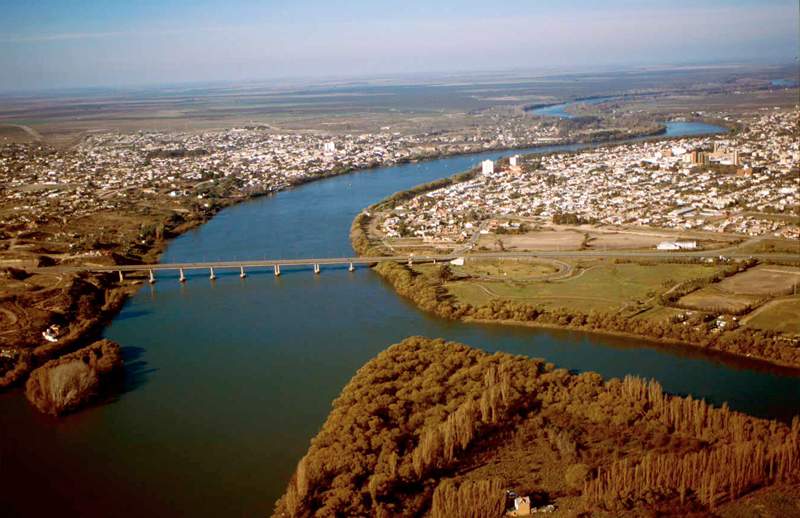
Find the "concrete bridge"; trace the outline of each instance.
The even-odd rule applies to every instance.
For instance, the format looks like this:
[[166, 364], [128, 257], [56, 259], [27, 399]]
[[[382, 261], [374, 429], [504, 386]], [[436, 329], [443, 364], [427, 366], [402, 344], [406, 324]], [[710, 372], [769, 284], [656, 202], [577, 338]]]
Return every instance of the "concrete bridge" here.
[[327, 258], [277, 259], [172, 263], [117, 265], [97, 265], [87, 264], [76, 266], [58, 266], [38, 268], [42, 272], [106, 272], [117, 273], [122, 281], [126, 272], [147, 272], [151, 283], [156, 281], [156, 273], [164, 271], [177, 271], [181, 282], [186, 280], [185, 272], [193, 270], [204, 270], [208, 272], [211, 279], [215, 279], [217, 270], [238, 270], [241, 277], [246, 277], [248, 269], [264, 268], [271, 269], [276, 276], [281, 275], [281, 267], [312, 267], [315, 274], [320, 274], [323, 266], [347, 266], [351, 272], [358, 265], [368, 265], [386, 261], [409, 264], [446, 262], [462, 256], [467, 260], [540, 258], [582, 258], [593, 257], [653, 259], [678, 258], [715, 258], [721, 256], [728, 258], [741, 258], [774, 259], [800, 261], [800, 254], [752, 254], [739, 252], [731, 248], [725, 250], [687, 251], [680, 252], [650, 251], [602, 251], [596, 250], [574, 251], [502, 252], [468, 253], [458, 252], [453, 254], [433, 255], [406, 255]]
[[77, 272], [116, 272], [122, 281], [126, 272], [147, 272], [151, 283], [156, 282], [156, 273], [163, 271], [177, 271], [181, 282], [186, 281], [186, 271], [203, 270], [208, 271], [209, 276], [212, 280], [216, 278], [216, 272], [220, 270], [238, 270], [241, 278], [246, 277], [248, 269], [264, 268], [271, 269], [276, 276], [281, 275], [281, 267], [312, 267], [315, 274], [320, 274], [323, 266], [347, 266], [350, 271], [354, 271], [357, 265], [369, 265], [384, 261], [388, 261], [411, 264], [418, 263], [434, 263], [454, 259], [452, 255], [406, 255], [398, 256], [327, 258], [285, 259], [273, 259], [238, 261], [225, 261], [170, 263], [119, 265], [97, 265], [87, 264], [79, 266], [60, 266], [41, 268], [37, 270], [42, 271]]

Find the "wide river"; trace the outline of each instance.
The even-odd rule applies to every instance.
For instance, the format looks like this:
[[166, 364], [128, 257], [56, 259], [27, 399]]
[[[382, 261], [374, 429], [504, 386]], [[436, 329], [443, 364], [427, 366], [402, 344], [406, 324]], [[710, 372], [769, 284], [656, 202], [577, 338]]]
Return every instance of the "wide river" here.
[[[122, 344], [126, 362], [125, 388], [114, 401], [57, 421], [39, 414], [17, 393], [0, 394], [0, 516], [262, 516], [268, 513], [309, 442], [325, 419], [333, 399], [359, 367], [389, 345], [411, 335], [443, 337], [483, 348], [546, 358], [567, 369], [596, 371], [605, 376], [639, 375], [658, 379], [668, 391], [699, 397], [760, 416], [788, 417], [800, 409], [800, 382], [785, 371], [750, 362], [706, 354], [692, 349], [663, 347], [636, 340], [501, 326], [470, 325], [442, 320], [420, 312], [368, 269], [327, 268], [317, 277], [308, 269], [287, 270], [277, 279], [268, 271], [251, 271], [247, 279], [239, 279], [238, 272], [221, 273], [214, 283], [197, 271], [184, 286], [165, 274], [155, 286], [143, 286], [104, 333]], [[462, 171], [487, 158], [495, 159], [511, 152], [488, 152], [360, 172], [319, 181], [226, 209], [203, 226], [172, 241], [163, 257], [164, 262], [267, 257], [347, 256], [353, 254], [347, 237], [351, 222], [360, 210], [394, 192]], [[669, 124], [670, 136], [707, 133], [720, 128], [689, 123]]]

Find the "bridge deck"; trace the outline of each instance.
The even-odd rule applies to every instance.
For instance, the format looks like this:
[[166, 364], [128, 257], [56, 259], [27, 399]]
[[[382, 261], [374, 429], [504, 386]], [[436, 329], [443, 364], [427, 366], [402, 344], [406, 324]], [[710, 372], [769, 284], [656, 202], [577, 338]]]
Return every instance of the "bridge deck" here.
[[[273, 267], [327, 265], [371, 264], [384, 261], [407, 262], [410, 258], [415, 262], [450, 261], [457, 255], [449, 255], [427, 255], [411, 256], [407, 255], [362, 257], [277, 259], [193, 262], [120, 265], [85, 264], [73, 266], [63, 265], [37, 268], [38, 272], [80, 272], [84, 271], [103, 272], [160, 271], [168, 270], [223, 269], [232, 269], [262, 267]], [[749, 254], [732, 251], [705, 251], [677, 252], [649, 251], [588, 251], [506, 252], [458, 254], [468, 259], [556, 258], [604, 257], [651, 258], [681, 258], [716, 257], [722, 254], [726, 257], [735, 258], [751, 257], [799, 261], [800, 254]]]

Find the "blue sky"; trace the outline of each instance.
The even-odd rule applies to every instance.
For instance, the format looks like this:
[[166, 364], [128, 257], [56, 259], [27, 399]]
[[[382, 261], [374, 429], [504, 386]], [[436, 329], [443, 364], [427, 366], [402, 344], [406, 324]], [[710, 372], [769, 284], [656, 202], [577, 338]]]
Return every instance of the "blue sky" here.
[[449, 0], [361, 1], [133, 0], [0, 0], [0, 90], [101, 85], [126, 85], [196, 81], [252, 80], [294, 77], [337, 77], [509, 69], [578, 69], [584, 67], [729, 61], [794, 62], [798, 52], [798, 0], [674, 0], [670, 1], [586, 0], [453, 1]]

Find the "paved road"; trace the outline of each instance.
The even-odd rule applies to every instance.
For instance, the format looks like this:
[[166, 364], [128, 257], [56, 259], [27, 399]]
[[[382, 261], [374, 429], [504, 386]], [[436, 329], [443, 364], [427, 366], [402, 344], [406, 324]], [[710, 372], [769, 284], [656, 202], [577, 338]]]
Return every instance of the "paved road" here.
[[121, 265], [86, 264], [78, 266], [58, 266], [38, 268], [37, 272], [75, 272], [88, 271], [99, 272], [160, 271], [164, 270], [222, 269], [231, 269], [280, 266], [345, 265], [371, 264], [385, 261], [406, 262], [410, 259], [417, 262], [449, 261], [460, 255], [468, 259], [502, 259], [525, 258], [595, 258], [599, 257], [616, 258], [635, 258], [646, 259], [716, 257], [769, 259], [800, 261], [800, 254], [754, 254], [723, 250], [680, 252], [648, 251], [609, 251], [590, 250], [586, 251], [491, 252], [463, 254], [431, 255], [407, 255], [360, 257], [279, 259], [198, 262]]

